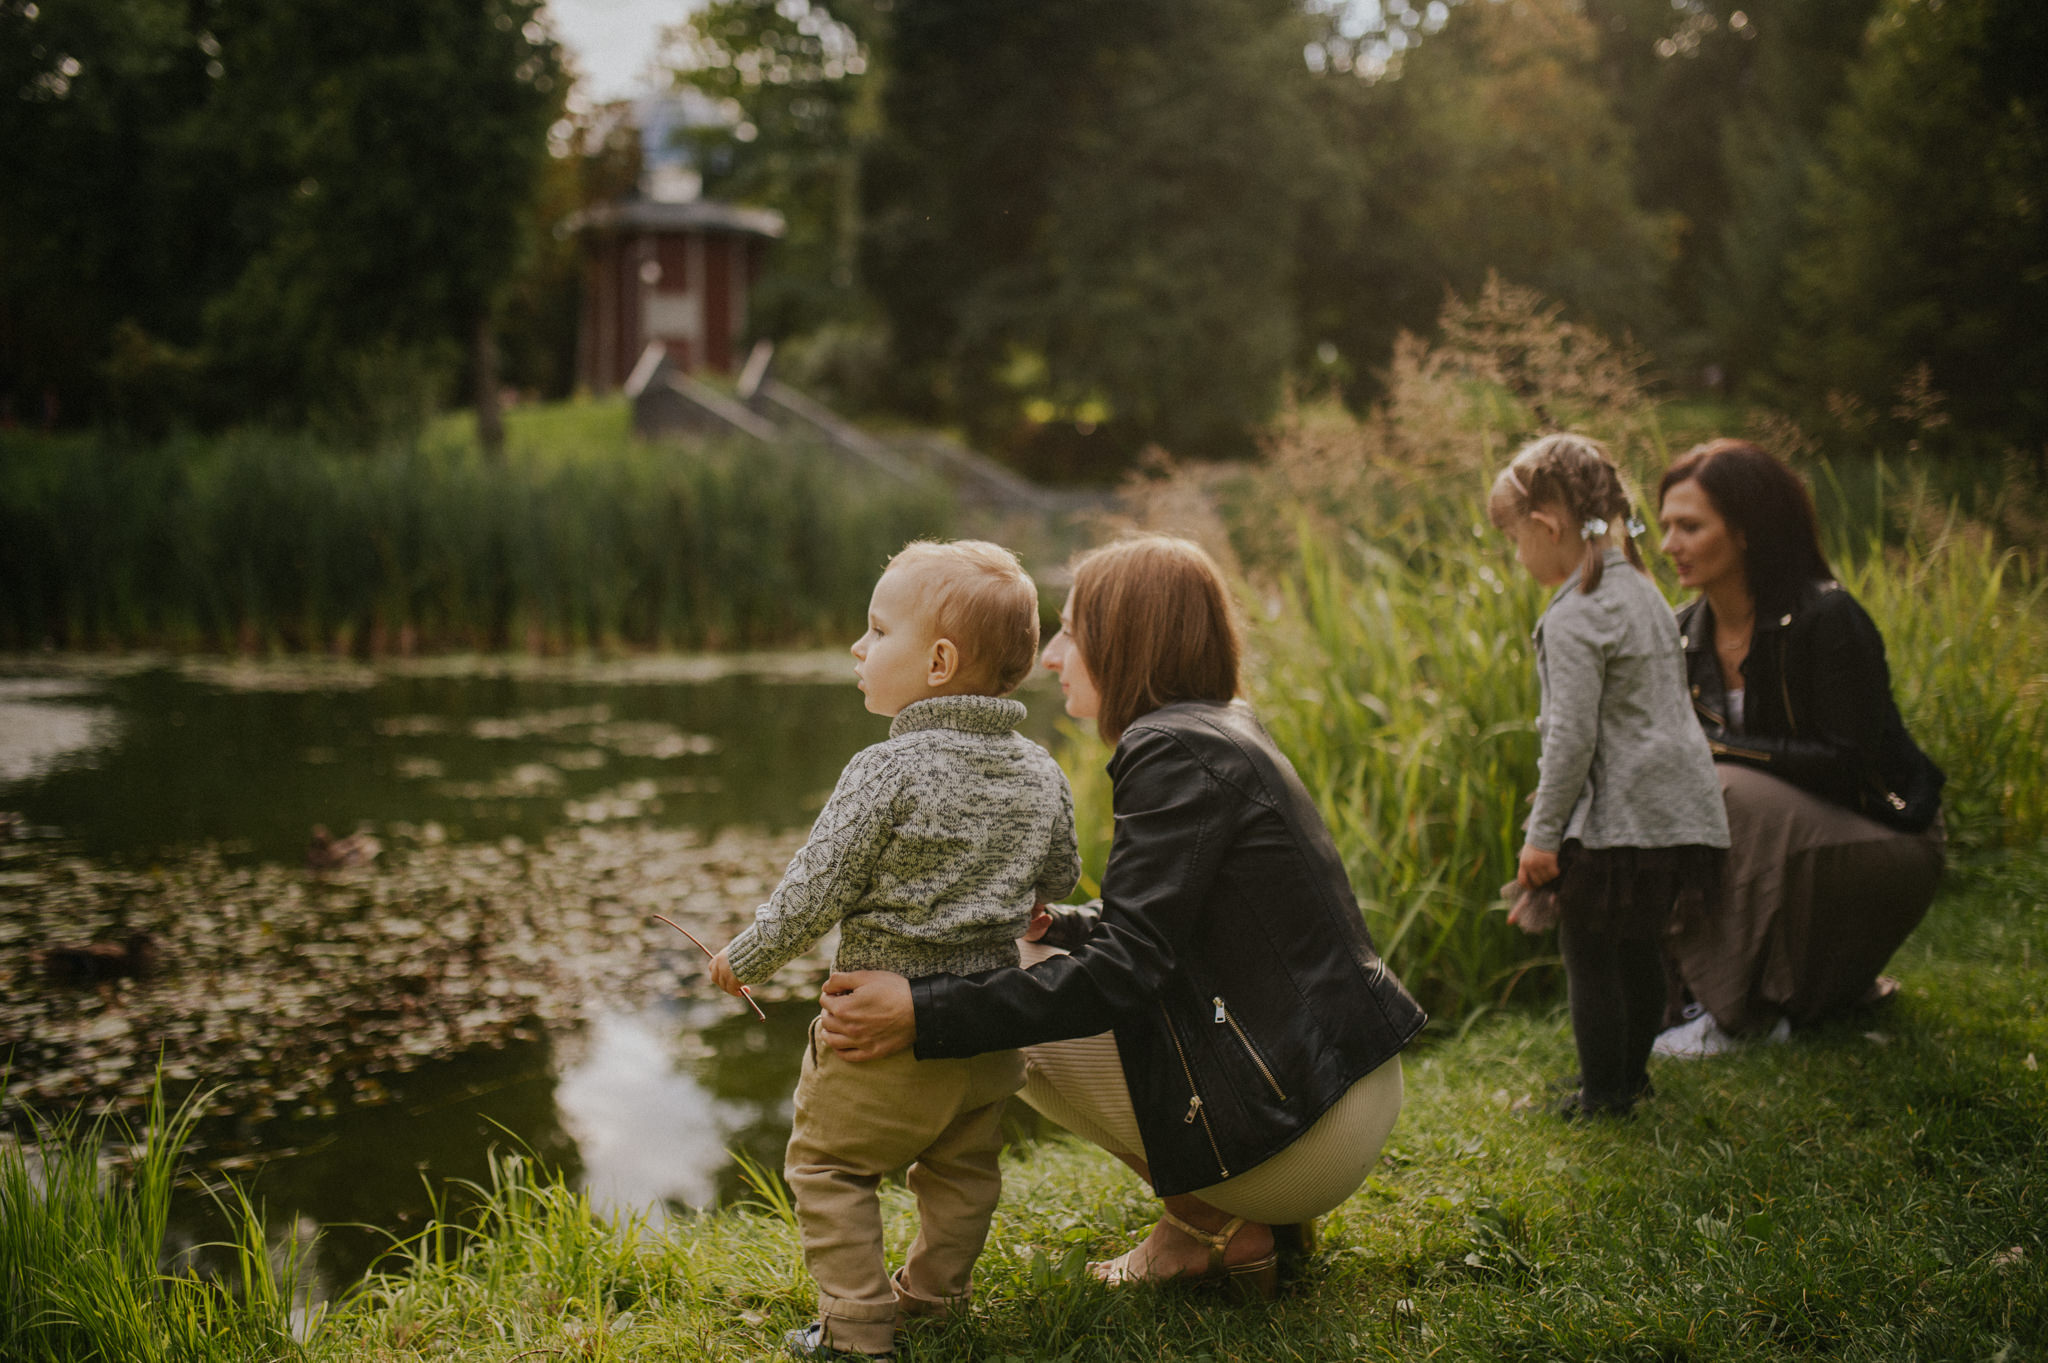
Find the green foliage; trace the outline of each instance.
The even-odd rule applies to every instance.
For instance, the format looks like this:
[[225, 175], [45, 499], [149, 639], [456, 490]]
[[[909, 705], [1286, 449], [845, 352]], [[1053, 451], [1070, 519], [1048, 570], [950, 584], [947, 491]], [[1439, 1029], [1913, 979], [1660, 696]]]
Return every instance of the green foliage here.
[[372, 10], [328, 0], [283, 6], [236, 0], [195, 7], [152, 0], [10, 2], [0, 9], [8, 59], [0, 132], [8, 191], [0, 222], [0, 389], [20, 409], [50, 388], [63, 403], [139, 424], [320, 414], [357, 437], [373, 437], [395, 417], [385, 396], [397, 378], [436, 399], [518, 264], [546, 141], [564, 90], [556, 46], [539, 21], [540, 0], [436, 0]]
[[1384, 354], [1394, 324], [1420, 330], [1433, 319], [1446, 289], [1470, 295], [1491, 272], [1566, 302], [1574, 314], [1614, 334], [1657, 335], [1666, 329], [1660, 285], [1676, 246], [1677, 221], [1667, 213], [1646, 211], [1635, 201], [1630, 140], [1599, 77], [1597, 35], [1577, 5], [1564, 0], [1526, 0], [1516, 4], [1468, 4], [1454, 7], [1441, 31], [1412, 43], [1383, 81], [1351, 92], [1384, 112], [1361, 126], [1358, 153], [1372, 171], [1365, 185], [1369, 229], [1357, 243], [1365, 278], [1396, 280], [1403, 291], [1391, 316], [1366, 296], [1351, 304], [1355, 326], [1380, 313], [1378, 347]]
[[1272, 409], [1295, 339], [1288, 290], [1303, 203], [1316, 187], [1318, 131], [1305, 106], [1310, 78], [1299, 57], [1307, 30], [1283, 0], [1231, 0], [1103, 6], [1071, 3], [976, 6], [910, 0], [895, 7], [884, 128], [866, 164], [865, 275], [889, 320], [897, 353], [935, 394], [934, 410], [958, 416], [978, 436], [1016, 450], [1036, 446], [1043, 464], [1075, 471], [1153, 438], [1190, 450], [1231, 450]]
[[274, 1248], [266, 1237], [262, 1215], [237, 1189], [216, 1196], [238, 1239], [232, 1244], [204, 1247], [227, 1251], [234, 1270], [226, 1279], [202, 1278], [191, 1258], [169, 1273], [161, 1268], [170, 1201], [182, 1152], [204, 1100], [196, 1097], [170, 1113], [159, 1081], [140, 1131], [112, 1112], [82, 1127], [76, 1119], [30, 1126], [28, 1145], [0, 1139], [0, 1357], [50, 1363], [202, 1363], [206, 1360], [302, 1358], [292, 1327], [301, 1245], [290, 1239]]
[[[1534, 788], [1536, 687], [1528, 638], [1544, 599], [1485, 521], [1483, 499], [1491, 478], [1519, 442], [1545, 429], [1578, 429], [1608, 441], [1637, 489], [1652, 488], [1671, 454], [1658, 405], [1643, 388], [1631, 357], [1562, 319], [1531, 293], [1493, 285], [1473, 303], [1447, 307], [1439, 345], [1404, 342], [1390, 374], [1387, 403], [1361, 420], [1325, 409], [1294, 413], [1273, 431], [1262, 466], [1246, 471], [1182, 469], [1129, 489], [1146, 524], [1200, 537], [1241, 565], [1254, 611], [1247, 693], [1315, 796], [1336, 837], [1375, 938], [1393, 968], [1438, 1016], [1463, 1017], [1508, 997], [1551, 963], [1538, 941], [1507, 927], [1496, 900], [1521, 841], [1522, 797]], [[1876, 473], [1853, 498], [1827, 464], [1817, 465], [1834, 564], [1885, 633], [1897, 696], [1909, 728], [1950, 775], [1945, 808], [1953, 847], [2027, 847], [2048, 835], [2048, 771], [2030, 756], [2048, 747], [2048, 596], [2037, 551], [2013, 550], [1918, 479]]]
[[2048, 178], [2048, 101], [2039, 76], [2048, 66], [2048, 28], [2027, 0], [1887, 0], [1873, 21], [1864, 54], [1849, 76], [1849, 95], [1829, 128], [1806, 208], [1810, 239], [1790, 265], [1794, 324], [1782, 344], [1778, 362], [1812, 399], [1838, 389], [1882, 413], [1922, 364], [1961, 428], [2035, 447], [2048, 440], [2048, 330], [2048, 209], [2040, 190]]
[[0, 576], [13, 586], [0, 605], [0, 647], [172, 647], [383, 651], [448, 648], [712, 647], [794, 642], [839, 635], [861, 616], [877, 566], [907, 539], [944, 530], [949, 506], [937, 489], [874, 488], [817, 450], [634, 444], [620, 404], [538, 410], [513, 425], [511, 459], [496, 465], [459, 440], [432, 438], [370, 456], [333, 450], [307, 438], [250, 433], [135, 450], [104, 440], [10, 441], [0, 462]]
[[859, 162], [864, 143], [875, 132], [880, 81], [878, 43], [885, 38], [884, 5], [867, 0], [837, 0], [829, 6], [796, 0], [722, 0], [691, 13], [675, 33], [676, 81], [729, 104], [736, 116], [735, 126], [694, 132], [706, 193], [717, 198], [772, 204], [785, 218], [786, 235], [777, 245], [751, 294], [750, 326], [760, 333], [781, 338], [857, 318], [868, 310], [856, 284], [859, 219]]

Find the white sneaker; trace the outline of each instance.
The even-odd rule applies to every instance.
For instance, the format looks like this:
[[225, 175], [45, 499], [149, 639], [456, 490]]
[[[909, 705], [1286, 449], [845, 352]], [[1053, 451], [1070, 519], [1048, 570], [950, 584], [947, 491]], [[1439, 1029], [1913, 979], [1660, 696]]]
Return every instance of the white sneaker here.
[[1710, 1013], [1701, 1011], [1696, 1018], [1660, 1033], [1653, 1045], [1653, 1054], [1670, 1058], [1690, 1059], [1718, 1055], [1734, 1049], [1739, 1044], [1736, 1037], [1722, 1029]]

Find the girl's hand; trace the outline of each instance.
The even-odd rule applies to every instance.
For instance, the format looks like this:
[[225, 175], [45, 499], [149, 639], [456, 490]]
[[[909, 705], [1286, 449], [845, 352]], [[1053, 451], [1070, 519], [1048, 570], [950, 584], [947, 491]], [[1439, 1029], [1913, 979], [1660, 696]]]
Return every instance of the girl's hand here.
[[1525, 844], [1520, 853], [1516, 881], [1525, 888], [1534, 889], [1554, 880], [1560, 874], [1557, 856], [1555, 852], [1541, 850]]
[[710, 976], [713, 983], [725, 992], [734, 997], [742, 997], [742, 986], [731, 969], [726, 951], [721, 949], [712, 959], [710, 967]]
[[1032, 914], [1022, 938], [1024, 942], [1038, 942], [1051, 927], [1053, 920], [1044, 901], [1034, 903]]

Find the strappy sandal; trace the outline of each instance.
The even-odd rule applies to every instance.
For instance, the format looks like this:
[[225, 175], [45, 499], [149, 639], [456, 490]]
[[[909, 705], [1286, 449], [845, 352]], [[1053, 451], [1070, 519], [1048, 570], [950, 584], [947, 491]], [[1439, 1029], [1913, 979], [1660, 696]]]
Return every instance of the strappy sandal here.
[[1224, 1261], [1226, 1252], [1236, 1233], [1249, 1223], [1242, 1217], [1232, 1217], [1220, 1231], [1212, 1233], [1201, 1230], [1162, 1208], [1161, 1220], [1210, 1250], [1210, 1262], [1201, 1273], [1175, 1275], [1165, 1279], [1148, 1278], [1131, 1270], [1130, 1259], [1136, 1248], [1110, 1261], [1091, 1263], [1088, 1269], [1107, 1285], [1118, 1286], [1138, 1282], [1178, 1281], [1182, 1282], [1213, 1281], [1249, 1298], [1272, 1301], [1279, 1289], [1279, 1253], [1277, 1248], [1256, 1260], [1229, 1266]]

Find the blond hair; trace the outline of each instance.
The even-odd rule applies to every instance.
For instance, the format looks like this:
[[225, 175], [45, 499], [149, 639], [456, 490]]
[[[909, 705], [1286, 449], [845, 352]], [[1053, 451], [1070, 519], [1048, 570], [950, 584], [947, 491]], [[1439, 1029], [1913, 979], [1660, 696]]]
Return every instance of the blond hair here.
[[1131, 722], [1159, 707], [1184, 700], [1230, 701], [1238, 692], [1241, 643], [1235, 609], [1222, 572], [1208, 553], [1189, 539], [1142, 534], [1085, 553], [1074, 563], [1069, 629], [1099, 696], [1098, 733], [1114, 744]]
[[1494, 526], [1506, 532], [1537, 509], [1560, 509], [1575, 530], [1585, 531], [1596, 521], [1605, 522], [1605, 531], [1586, 536], [1578, 589], [1584, 594], [1596, 590], [1604, 576], [1604, 547], [1608, 532], [1617, 531], [1629, 562], [1639, 570], [1647, 570], [1629, 528], [1634, 516], [1632, 500], [1615, 465], [1599, 442], [1577, 434], [1561, 433], [1540, 438], [1524, 445], [1495, 479], [1488, 498], [1488, 516]]
[[889, 560], [887, 568], [905, 567], [930, 569], [926, 592], [932, 637], [949, 639], [961, 650], [963, 682], [979, 693], [1001, 696], [1015, 689], [1028, 675], [1036, 659], [1039, 641], [1039, 602], [1036, 584], [1012, 552], [989, 541], [969, 540], [947, 542], [924, 540], [911, 542]]

